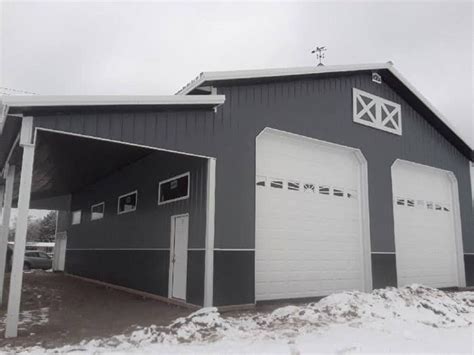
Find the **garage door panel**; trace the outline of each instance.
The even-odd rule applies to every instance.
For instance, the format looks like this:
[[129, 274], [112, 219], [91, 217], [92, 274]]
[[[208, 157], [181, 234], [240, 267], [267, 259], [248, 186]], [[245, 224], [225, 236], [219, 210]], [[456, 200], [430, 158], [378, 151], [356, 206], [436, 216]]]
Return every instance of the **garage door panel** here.
[[453, 199], [452, 184], [446, 172], [421, 165], [398, 162], [392, 169], [394, 204], [395, 238], [398, 282], [400, 286], [412, 283], [421, 283], [434, 287], [458, 286], [460, 282], [457, 269], [458, 261], [454, 224], [454, 215], [452, 209]]
[[279, 134], [268, 134], [257, 139], [256, 216], [256, 300], [316, 296], [325, 295], [336, 290], [363, 289], [361, 226], [359, 207], [359, 188], [360, 164], [351, 150], [329, 148], [323, 144], [303, 139], [290, 138]]

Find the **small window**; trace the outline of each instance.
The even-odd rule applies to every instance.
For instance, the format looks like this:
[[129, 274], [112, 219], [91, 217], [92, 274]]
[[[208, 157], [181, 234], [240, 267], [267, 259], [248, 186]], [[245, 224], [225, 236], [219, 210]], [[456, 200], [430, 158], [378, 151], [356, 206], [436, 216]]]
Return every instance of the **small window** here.
[[283, 180], [277, 179], [272, 179], [270, 183], [270, 187], [275, 188], [282, 189], [283, 187]]
[[401, 198], [397, 198], [396, 203], [398, 204], [396, 205], [403, 206], [405, 205], [405, 199]]
[[443, 211], [448, 212], [450, 211], [450, 206], [448, 204], [444, 204], [446, 205], [443, 205]]
[[417, 207], [420, 208], [424, 208], [425, 204], [424, 200], [417, 200]]
[[304, 192], [309, 192], [314, 193], [315, 191], [315, 185], [311, 183], [305, 183], [303, 189]]
[[266, 185], [266, 177], [262, 176], [257, 176], [256, 179], [256, 186], [265, 187]]
[[159, 182], [159, 193], [158, 203], [159, 205], [181, 200], [188, 199], [190, 195], [190, 174], [189, 172], [179, 175], [169, 179]]
[[351, 190], [347, 191], [347, 195], [346, 193], [347, 198], [357, 200], [357, 191], [355, 190]]
[[293, 191], [299, 191], [300, 189], [300, 183], [295, 181], [288, 181], [288, 190]]
[[105, 203], [103, 201], [102, 203], [96, 204], [91, 206], [91, 218], [92, 222], [94, 220], [102, 219], [104, 216], [105, 207]]
[[328, 186], [319, 186], [319, 194], [328, 195], [330, 194], [330, 187]]
[[344, 191], [341, 189], [337, 188], [333, 188], [333, 195], [337, 197], [344, 197]]
[[442, 209], [441, 205], [437, 204], [435, 204], [435, 210], [439, 211], [443, 210]]
[[118, 198], [118, 210], [117, 214], [121, 214], [135, 211], [137, 206], [137, 191], [135, 191], [130, 193], [123, 195]]
[[433, 202], [429, 201], [426, 203], [427, 209], [433, 210]]
[[76, 225], [81, 223], [81, 210], [77, 210], [72, 212], [72, 225]]
[[415, 201], [412, 199], [407, 199], [407, 206], [410, 207], [415, 207]]

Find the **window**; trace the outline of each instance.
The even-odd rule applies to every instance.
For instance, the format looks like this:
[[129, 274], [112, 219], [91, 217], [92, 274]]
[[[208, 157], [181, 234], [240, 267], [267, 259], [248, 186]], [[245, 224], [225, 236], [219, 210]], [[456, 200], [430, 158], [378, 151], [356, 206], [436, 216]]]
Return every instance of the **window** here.
[[342, 189], [338, 188], [333, 188], [333, 195], [337, 197], [344, 197], [344, 191]]
[[353, 121], [357, 123], [375, 128], [398, 135], [402, 135], [401, 106], [398, 104], [355, 88], [353, 88]]
[[105, 203], [103, 202], [91, 206], [91, 220], [96, 220], [101, 219], [104, 217]]
[[424, 208], [425, 204], [424, 200], [417, 200], [417, 207], [422, 208]]
[[415, 201], [412, 199], [407, 199], [407, 206], [410, 207], [415, 207]]
[[279, 179], [272, 179], [270, 182], [270, 187], [275, 188], [282, 189], [283, 187], [283, 180]]
[[328, 186], [319, 186], [319, 194], [328, 195], [330, 194], [330, 187]]
[[76, 225], [81, 223], [81, 210], [77, 210], [72, 212], [72, 225]]
[[450, 211], [450, 206], [448, 204], [444, 204], [443, 207], [443, 211], [448, 212]]
[[433, 202], [429, 201], [428, 200], [426, 204], [427, 208], [428, 209], [433, 210]]
[[440, 204], [435, 204], [435, 210], [440, 211], [442, 210], [442, 208]]
[[266, 177], [262, 176], [257, 176], [256, 179], [256, 186], [265, 187], [266, 185]]
[[300, 183], [295, 181], [288, 181], [288, 190], [293, 191], [299, 191], [300, 189]]
[[158, 204], [160, 205], [189, 198], [190, 194], [190, 173], [189, 172], [182, 174], [160, 182], [159, 184], [158, 199]]
[[398, 204], [396, 205], [404, 206], [405, 204], [405, 199], [401, 198], [398, 198], [396, 202]]
[[303, 188], [304, 192], [309, 192], [314, 193], [315, 191], [315, 185], [311, 183], [305, 183]]
[[119, 196], [118, 201], [118, 209], [117, 214], [121, 214], [135, 211], [136, 210], [137, 202], [137, 191], [135, 191], [121, 196]]

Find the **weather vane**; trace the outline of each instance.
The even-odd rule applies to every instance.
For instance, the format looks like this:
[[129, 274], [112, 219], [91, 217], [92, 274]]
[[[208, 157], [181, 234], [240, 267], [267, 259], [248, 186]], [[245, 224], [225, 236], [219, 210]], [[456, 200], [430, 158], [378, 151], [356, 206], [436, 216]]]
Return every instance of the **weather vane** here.
[[313, 54], [317, 53], [316, 54], [316, 59], [319, 61], [318, 66], [323, 66], [322, 59], [326, 58], [325, 57], [325, 54], [322, 52], [325, 52], [327, 50], [325, 46], [321, 46], [323, 47], [317, 47], [310, 52]]

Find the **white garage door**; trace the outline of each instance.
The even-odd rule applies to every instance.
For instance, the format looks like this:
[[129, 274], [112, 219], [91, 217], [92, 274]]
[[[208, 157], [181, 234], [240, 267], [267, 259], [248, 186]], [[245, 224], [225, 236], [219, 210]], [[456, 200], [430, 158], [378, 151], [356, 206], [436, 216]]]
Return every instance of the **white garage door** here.
[[319, 296], [342, 290], [364, 290], [364, 243], [362, 242], [359, 183], [361, 166], [353, 150], [343, 148], [306, 138], [278, 131], [266, 129], [257, 139], [256, 224], [256, 300], [263, 300]]
[[461, 286], [463, 277], [459, 276], [458, 266], [463, 253], [459, 254], [455, 231], [455, 220], [453, 204], [453, 187], [447, 172], [425, 166], [402, 161], [397, 161], [392, 168], [392, 177], [394, 204], [395, 238], [397, 273], [399, 286], [415, 283], [420, 283], [433, 287], [440, 287]]

